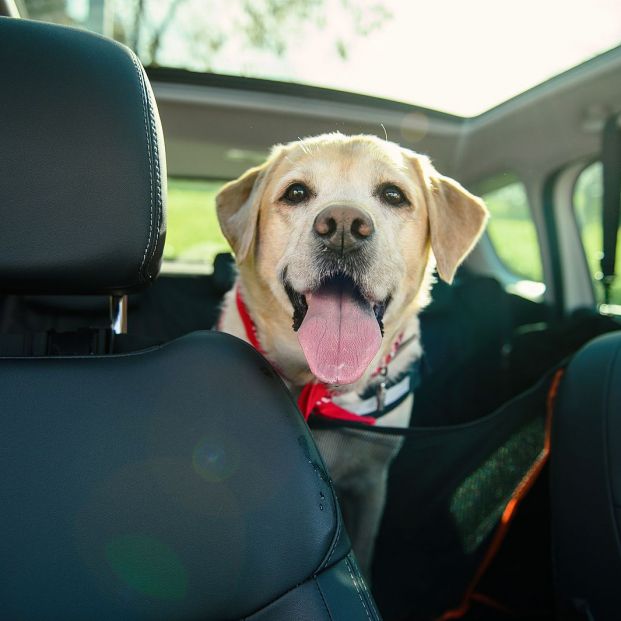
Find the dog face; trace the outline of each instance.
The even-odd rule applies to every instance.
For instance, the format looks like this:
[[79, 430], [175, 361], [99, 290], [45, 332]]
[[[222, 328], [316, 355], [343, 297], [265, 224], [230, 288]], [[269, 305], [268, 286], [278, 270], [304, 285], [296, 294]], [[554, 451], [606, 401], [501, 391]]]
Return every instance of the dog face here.
[[218, 216], [224, 233], [235, 252], [240, 267], [270, 289], [278, 304], [292, 316], [294, 328], [312, 372], [321, 380], [331, 384], [351, 384], [362, 375], [380, 348], [385, 324], [388, 334], [410, 307], [426, 293], [428, 276], [435, 260], [439, 276], [450, 283], [457, 267], [482, 233], [487, 214], [484, 204], [455, 182], [438, 174], [426, 158], [376, 137], [331, 134], [276, 147], [267, 162], [225, 186], [216, 197]]

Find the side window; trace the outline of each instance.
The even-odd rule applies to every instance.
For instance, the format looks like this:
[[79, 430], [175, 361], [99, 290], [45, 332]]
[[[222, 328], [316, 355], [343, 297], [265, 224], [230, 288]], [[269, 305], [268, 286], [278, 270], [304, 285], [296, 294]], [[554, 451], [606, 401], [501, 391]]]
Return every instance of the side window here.
[[543, 282], [543, 273], [540, 250], [535, 226], [530, 210], [525, 186], [515, 175], [506, 173], [487, 180], [475, 186], [474, 191], [482, 197], [491, 213], [487, 231], [496, 253], [507, 269], [523, 279], [538, 282]]
[[[602, 166], [600, 162], [595, 162], [584, 169], [579, 176], [574, 189], [573, 202], [576, 219], [579, 229], [585, 254], [594, 283], [594, 289], [597, 301], [601, 303], [603, 299], [603, 290], [601, 285], [598, 281], [601, 275], [600, 261], [603, 247], [602, 229], [603, 191], [603, 177]], [[611, 288], [611, 304], [621, 305], [621, 282], [618, 276]], [[621, 271], [621, 243], [617, 246], [616, 263], [616, 272]]]
[[173, 178], [168, 178], [168, 213], [167, 234], [164, 252], [164, 261], [177, 261], [185, 264], [196, 263], [211, 266], [217, 253], [230, 250], [229, 246], [221, 232], [215, 211], [215, 195], [226, 181], [215, 181]]

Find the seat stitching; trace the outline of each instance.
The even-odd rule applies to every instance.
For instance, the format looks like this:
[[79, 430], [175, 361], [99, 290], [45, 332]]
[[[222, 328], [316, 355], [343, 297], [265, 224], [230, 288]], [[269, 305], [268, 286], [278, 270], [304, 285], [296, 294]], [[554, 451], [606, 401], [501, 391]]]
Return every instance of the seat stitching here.
[[361, 601], [368, 619], [369, 621], [373, 621], [366, 604], [364, 600], [363, 594], [358, 585], [356, 578], [355, 578], [348, 558], [346, 556], [345, 561], [349, 573], [355, 588]]
[[[268, 602], [260, 608], [250, 613], [241, 619], [239, 621], [245, 621], [251, 618], [259, 613], [263, 612], [267, 609], [290, 594], [308, 583], [312, 581], [318, 585], [316, 577], [312, 576], [310, 578], [306, 579], [302, 582], [294, 585], [283, 593], [276, 596], [276, 598], [269, 602]], [[333, 619], [332, 615], [330, 618]]]
[[319, 593], [329, 619], [332, 620], [333, 618], [326, 601], [325, 598], [318, 581], [315, 577], [314, 582], [317, 589]]
[[151, 143], [149, 133], [149, 129], [147, 117], [146, 98], [146, 90], [143, 76], [134, 53], [130, 52], [134, 66], [136, 70], [141, 88], [141, 95], [143, 110], [143, 116], [149, 165], [149, 175], [150, 193], [149, 200], [150, 214], [148, 237], [147, 242], [139, 269], [139, 281], [142, 275], [142, 271], [145, 263], [148, 250], [151, 242], [153, 222], [153, 178], [152, 171], [153, 165], [151, 151]]
[[354, 567], [355, 568], [353, 568], [356, 574], [359, 578], [362, 585], [362, 587], [364, 591], [367, 595], [370, 600], [372, 600], [372, 597], [369, 591], [365, 581], [361, 574], [361, 572]]
[[158, 135], [153, 108], [152, 98], [145, 86], [145, 90], [147, 98], [147, 105], [151, 128], [151, 134], [153, 141], [155, 181], [156, 184], [154, 189], [157, 201], [157, 211], [155, 223], [156, 230], [155, 231], [156, 237], [150, 254], [149, 261], [151, 261], [157, 249], [160, 233], [160, 225], [163, 206], [161, 187], [160, 160], [159, 156]]
[[[337, 511], [337, 531], [333, 545], [331, 550], [327, 558], [323, 564], [322, 562], [322, 567], [327, 567], [332, 556], [338, 545], [340, 538], [342, 529], [341, 520], [338, 515], [338, 509]], [[335, 501], [336, 503], [336, 498]]]

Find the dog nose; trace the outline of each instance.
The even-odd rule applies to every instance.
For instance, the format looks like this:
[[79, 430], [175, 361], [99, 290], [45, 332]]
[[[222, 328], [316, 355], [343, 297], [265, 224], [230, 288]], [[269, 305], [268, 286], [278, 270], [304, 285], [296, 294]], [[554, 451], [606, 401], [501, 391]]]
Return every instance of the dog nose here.
[[333, 205], [325, 208], [316, 216], [313, 226], [314, 231], [322, 240], [326, 247], [334, 251], [345, 253], [358, 248], [374, 234], [374, 225], [369, 215], [357, 207], [341, 205]]

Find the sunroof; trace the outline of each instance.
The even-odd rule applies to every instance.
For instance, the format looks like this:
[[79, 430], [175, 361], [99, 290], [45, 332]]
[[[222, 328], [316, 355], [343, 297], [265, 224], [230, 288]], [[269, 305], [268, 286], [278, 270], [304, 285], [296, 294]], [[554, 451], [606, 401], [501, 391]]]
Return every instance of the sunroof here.
[[30, 17], [79, 25], [111, 36], [135, 48], [144, 63], [321, 86], [397, 100], [466, 117], [475, 116], [549, 78], [621, 43], [621, 3], [617, 0], [522, 0], [516, 3], [493, 0], [436, 0], [424, 2], [405, 0], [19, 0]]

